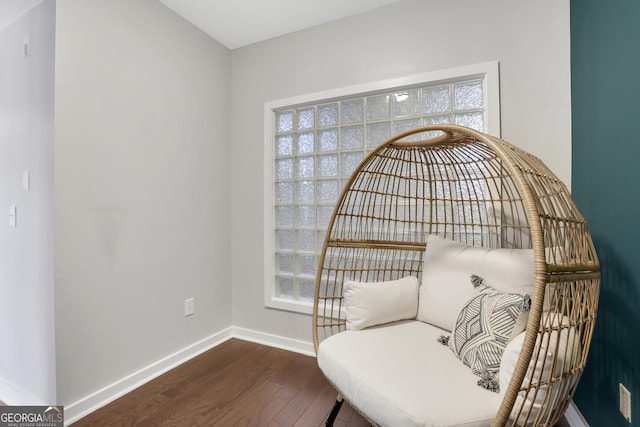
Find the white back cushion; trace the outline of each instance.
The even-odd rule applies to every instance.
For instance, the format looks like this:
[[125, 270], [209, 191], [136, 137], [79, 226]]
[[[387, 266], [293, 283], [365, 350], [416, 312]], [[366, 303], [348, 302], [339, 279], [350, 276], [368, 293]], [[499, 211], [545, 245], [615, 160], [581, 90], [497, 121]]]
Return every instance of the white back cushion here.
[[348, 281], [344, 283], [343, 293], [346, 307], [346, 330], [357, 330], [376, 325], [407, 319], [415, 319], [418, 305], [418, 281], [416, 277], [408, 276], [398, 280], [379, 282], [362, 282]]
[[416, 319], [452, 331], [459, 312], [474, 291], [469, 278], [473, 274], [483, 277], [490, 286], [502, 292], [532, 294], [534, 272], [533, 253], [532, 249], [494, 249], [469, 246], [433, 235], [428, 235], [422, 275], [422, 283], [419, 293], [419, 307]]
[[[545, 408], [545, 401], [549, 392], [552, 400], [563, 383], [559, 382], [548, 384], [552, 377], [556, 378], [569, 371], [573, 366], [572, 360], [580, 358], [581, 353], [580, 336], [570, 324], [569, 318], [565, 316], [553, 316], [552, 320], [548, 319], [545, 323], [553, 326], [550, 330], [538, 336], [527, 372], [524, 379], [523, 386], [527, 387], [532, 384], [537, 385], [542, 383], [537, 392], [532, 389], [528, 394], [525, 390], [519, 393], [515, 403], [516, 407], [524, 404], [518, 425], [525, 425], [524, 420], [531, 411], [527, 425], [531, 425], [535, 419], [545, 420], [549, 416], [549, 412], [553, 410], [552, 405]], [[517, 363], [524, 340], [526, 332], [522, 332], [508, 344], [502, 356], [499, 377], [501, 391], [506, 392]]]

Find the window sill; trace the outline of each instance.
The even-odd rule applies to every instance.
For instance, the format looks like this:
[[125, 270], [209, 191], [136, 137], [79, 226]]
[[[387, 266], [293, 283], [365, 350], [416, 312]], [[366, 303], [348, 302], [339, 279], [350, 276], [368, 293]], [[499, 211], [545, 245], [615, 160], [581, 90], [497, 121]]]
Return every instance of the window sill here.
[[303, 302], [280, 298], [273, 297], [265, 299], [265, 307], [268, 308], [292, 312], [309, 315], [313, 314], [313, 302]]

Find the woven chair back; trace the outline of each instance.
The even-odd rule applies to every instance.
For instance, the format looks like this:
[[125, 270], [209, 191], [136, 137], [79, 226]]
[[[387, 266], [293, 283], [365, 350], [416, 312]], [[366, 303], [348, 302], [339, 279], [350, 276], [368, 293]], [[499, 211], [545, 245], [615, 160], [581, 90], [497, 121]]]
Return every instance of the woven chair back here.
[[[600, 277], [598, 260], [587, 225], [565, 185], [536, 157], [500, 139], [462, 127], [451, 125], [434, 125], [415, 129], [395, 136], [371, 152], [355, 170], [342, 192], [329, 224], [318, 269], [314, 302], [313, 329], [315, 349], [322, 340], [345, 329], [342, 283], [348, 280], [381, 281], [397, 279], [409, 275], [421, 276], [427, 236], [433, 234], [470, 245], [489, 248], [531, 248], [534, 254], [534, 269], [532, 303], [525, 340], [513, 375], [493, 426], [537, 425], [552, 426], [564, 413], [573, 396], [587, 358], [597, 310]], [[534, 369], [535, 361], [544, 361], [548, 369]], [[560, 345], [558, 337], [564, 335], [569, 342]]]

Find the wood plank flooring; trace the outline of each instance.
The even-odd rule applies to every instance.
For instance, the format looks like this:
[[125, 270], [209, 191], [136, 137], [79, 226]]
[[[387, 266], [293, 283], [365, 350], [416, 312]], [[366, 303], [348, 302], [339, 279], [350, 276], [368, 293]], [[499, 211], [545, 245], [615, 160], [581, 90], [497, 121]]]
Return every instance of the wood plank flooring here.
[[[236, 339], [232, 339], [157, 378], [73, 424], [74, 427], [101, 426], [143, 427], [250, 426], [322, 426], [336, 398], [336, 392], [323, 377], [317, 366], [315, 358]], [[338, 427], [356, 427], [370, 425], [345, 403], [334, 425]]]
[[[236, 339], [231, 339], [144, 385], [73, 424], [72, 427], [184, 427], [245, 426], [322, 427], [336, 398], [336, 393], [323, 376], [317, 366], [315, 358]], [[366, 420], [345, 403], [334, 423], [335, 427], [360, 427], [369, 426]], [[564, 420], [555, 427], [569, 427]]]

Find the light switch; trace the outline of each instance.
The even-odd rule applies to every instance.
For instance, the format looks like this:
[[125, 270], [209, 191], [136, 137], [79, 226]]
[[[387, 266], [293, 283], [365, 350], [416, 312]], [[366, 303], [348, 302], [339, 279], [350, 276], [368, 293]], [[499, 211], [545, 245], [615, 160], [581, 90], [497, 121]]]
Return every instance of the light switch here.
[[17, 225], [17, 207], [15, 206], [10, 206], [9, 213], [9, 223], [10, 227], [16, 227]]
[[28, 34], [24, 36], [23, 41], [23, 57], [27, 57], [30, 56], [30, 35]]
[[23, 191], [29, 191], [30, 189], [30, 171], [28, 170], [24, 170], [23, 173], [23, 183], [22, 187]]

